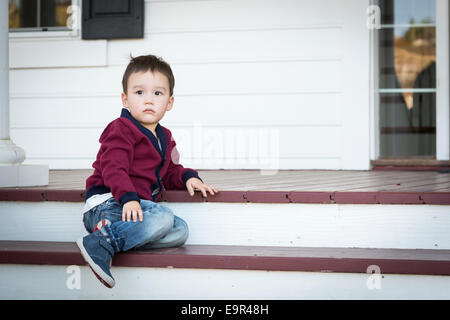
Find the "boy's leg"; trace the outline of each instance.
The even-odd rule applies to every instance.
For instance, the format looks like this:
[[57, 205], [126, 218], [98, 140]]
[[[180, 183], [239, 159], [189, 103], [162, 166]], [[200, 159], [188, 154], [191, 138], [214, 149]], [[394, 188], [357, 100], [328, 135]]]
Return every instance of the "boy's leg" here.
[[160, 239], [143, 245], [135, 248], [137, 250], [145, 250], [158, 248], [162, 248], [177, 247], [183, 245], [186, 241], [188, 237], [189, 233], [188, 225], [184, 220], [177, 216], [174, 216], [174, 223], [172, 229], [164, 237]]
[[117, 240], [111, 236], [111, 221], [105, 219], [105, 210], [109, 201], [106, 201], [98, 206], [93, 208], [89, 211], [84, 213], [83, 218], [84, 225], [89, 234], [86, 236], [79, 238], [76, 243], [84, 259], [92, 270], [101, 283], [110, 288], [114, 287], [115, 281], [110, 271], [111, 262], [114, 255]]
[[111, 289], [116, 283], [110, 272], [110, 267], [114, 253], [124, 251], [156, 241], [166, 236], [173, 227], [174, 221], [174, 216], [172, 212], [169, 208], [159, 205], [151, 201], [142, 200], [141, 205], [143, 212], [143, 222], [122, 221], [122, 207], [112, 198], [98, 206], [85, 213], [83, 219], [86, 229], [90, 234], [77, 240], [77, 244], [85, 260], [89, 265], [98, 279], [105, 285]]
[[109, 200], [88, 212], [89, 216], [84, 218], [86, 229], [91, 233], [97, 225], [102, 226], [102, 220], [109, 220], [112, 224], [105, 230], [114, 248], [114, 252], [127, 251], [133, 248], [142, 246], [148, 243], [152, 243], [165, 237], [172, 229], [174, 225], [174, 216], [172, 211], [168, 208], [151, 201], [145, 200], [141, 200], [141, 205], [143, 213], [143, 221], [122, 221], [122, 208], [120, 204], [116, 202], [114, 198], [109, 199]]

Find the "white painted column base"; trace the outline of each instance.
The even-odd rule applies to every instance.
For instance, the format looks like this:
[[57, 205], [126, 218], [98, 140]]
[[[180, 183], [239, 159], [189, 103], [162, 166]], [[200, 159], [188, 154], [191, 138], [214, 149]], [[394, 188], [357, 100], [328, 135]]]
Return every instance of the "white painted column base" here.
[[15, 187], [38, 186], [46, 186], [49, 182], [49, 165], [26, 165], [22, 164], [25, 158], [25, 153], [23, 149], [15, 145], [9, 138], [5, 140], [0, 140], [0, 187]]
[[9, 139], [1, 139], [0, 142], [0, 164], [18, 164], [22, 163], [25, 159], [26, 156], [24, 150], [16, 145]]
[[35, 165], [13, 164], [0, 164], [0, 187], [15, 187], [38, 186], [44, 186], [48, 185], [49, 181], [49, 165]]

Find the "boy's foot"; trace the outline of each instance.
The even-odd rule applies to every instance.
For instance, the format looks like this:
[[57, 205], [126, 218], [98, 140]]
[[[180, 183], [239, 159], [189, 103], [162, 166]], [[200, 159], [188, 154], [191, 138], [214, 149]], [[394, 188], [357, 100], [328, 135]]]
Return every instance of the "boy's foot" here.
[[94, 232], [86, 236], [79, 238], [76, 243], [80, 250], [83, 257], [90, 267], [96, 276], [106, 287], [111, 288], [115, 286], [115, 281], [110, 272], [110, 268], [114, 252], [113, 248], [99, 232]]

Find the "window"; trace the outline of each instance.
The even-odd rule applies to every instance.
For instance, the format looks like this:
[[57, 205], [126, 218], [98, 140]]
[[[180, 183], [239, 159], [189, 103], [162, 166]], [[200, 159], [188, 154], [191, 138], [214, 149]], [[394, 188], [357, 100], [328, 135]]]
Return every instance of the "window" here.
[[9, 28], [11, 32], [26, 31], [47, 31], [70, 30], [67, 25], [71, 13], [68, 13], [68, 9], [72, 4], [72, 0], [9, 0]]
[[378, 30], [377, 43], [376, 79], [378, 79], [376, 97], [379, 113], [379, 156], [383, 158], [390, 157], [406, 157], [429, 156], [434, 157], [436, 153], [436, 5], [435, 0], [374, 0], [374, 4], [379, 6], [381, 10], [381, 29]]
[[13, 33], [13, 37], [35, 36], [34, 31], [58, 31], [56, 32], [47, 32], [46, 36], [52, 33], [52, 36], [60, 36], [64, 33], [59, 31], [68, 31], [73, 36], [78, 35], [79, 26], [81, 26], [81, 35], [83, 40], [92, 39], [119, 39], [140, 38], [144, 38], [144, 0], [9, 0], [9, 31]]

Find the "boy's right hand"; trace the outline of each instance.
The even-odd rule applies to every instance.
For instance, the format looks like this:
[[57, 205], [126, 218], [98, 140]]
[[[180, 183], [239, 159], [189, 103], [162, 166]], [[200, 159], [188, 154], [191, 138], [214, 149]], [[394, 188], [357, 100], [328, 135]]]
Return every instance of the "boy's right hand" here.
[[139, 202], [137, 201], [129, 201], [123, 206], [122, 217], [122, 221], [130, 221], [132, 217], [134, 222], [137, 222], [137, 218], [138, 216], [141, 223], [143, 220], [143, 214], [142, 209]]

